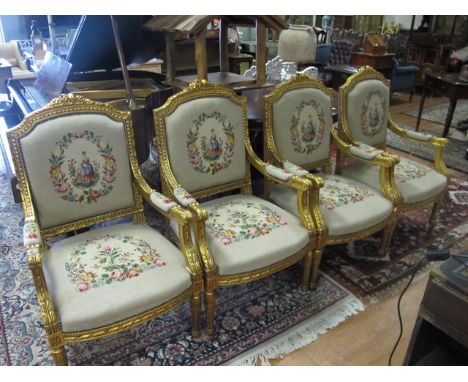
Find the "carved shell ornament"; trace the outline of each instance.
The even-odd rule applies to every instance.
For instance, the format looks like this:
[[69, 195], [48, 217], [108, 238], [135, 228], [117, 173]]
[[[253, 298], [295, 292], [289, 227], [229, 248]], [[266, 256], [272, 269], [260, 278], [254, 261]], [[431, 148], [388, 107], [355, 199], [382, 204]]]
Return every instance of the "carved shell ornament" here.
[[233, 124], [228, 120], [226, 116], [217, 111], [209, 113], [202, 113], [195, 119], [187, 134], [187, 140], [186, 145], [187, 149], [188, 159], [195, 171], [209, 175], [213, 175], [230, 166], [234, 152], [234, 144], [235, 140]]
[[384, 96], [381, 91], [377, 90], [378, 91], [371, 91], [366, 97], [361, 109], [361, 123], [360, 125], [361, 131], [365, 136], [372, 137], [377, 135], [385, 128], [387, 111], [386, 100]]
[[290, 132], [291, 142], [296, 152], [310, 154], [321, 145], [324, 136], [325, 124], [324, 110], [315, 100], [311, 99], [312, 100], [303, 100], [296, 108], [295, 112], [291, 118], [291, 123]]
[[116, 178], [117, 164], [116, 160], [112, 152], [113, 149], [108, 142], [103, 142], [102, 137], [92, 131], [84, 130], [84, 131], [73, 133], [69, 133], [63, 136], [61, 140], [57, 141], [55, 150], [50, 154], [49, 161], [49, 174], [54, 189], [63, 200], [84, 204], [88, 204], [94, 202], [111, 192]]

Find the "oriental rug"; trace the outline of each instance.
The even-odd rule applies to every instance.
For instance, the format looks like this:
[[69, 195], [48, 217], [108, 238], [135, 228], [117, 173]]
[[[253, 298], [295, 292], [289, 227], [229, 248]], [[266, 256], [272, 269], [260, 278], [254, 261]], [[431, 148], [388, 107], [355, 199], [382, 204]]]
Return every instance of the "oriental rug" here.
[[[275, 358], [306, 345], [350, 316], [364, 309], [361, 301], [323, 273], [315, 290], [302, 291], [299, 285], [301, 269], [300, 264], [261, 280], [238, 286], [218, 288], [215, 321], [217, 332], [213, 340], [205, 337], [194, 341], [190, 334], [190, 308], [188, 302], [172, 312], [133, 329], [101, 339], [66, 346], [70, 364], [77, 365], [207, 365], [232, 364], [236, 365], [268, 364], [268, 359]], [[22, 244], [23, 215], [20, 204], [14, 204], [1, 160], [0, 162], [0, 365], [53, 365], [36, 299], [34, 286]], [[163, 220], [150, 214], [149, 223], [158, 228], [163, 226]]]
[[[430, 121], [438, 123], [444, 125], [446, 116], [449, 108], [449, 103], [445, 103], [432, 106], [424, 107], [421, 118]], [[451, 123], [451, 126], [454, 127], [460, 122], [468, 118], [468, 100], [459, 100], [457, 103]], [[408, 115], [417, 118], [419, 108], [410, 111], [402, 112], [402, 114]]]

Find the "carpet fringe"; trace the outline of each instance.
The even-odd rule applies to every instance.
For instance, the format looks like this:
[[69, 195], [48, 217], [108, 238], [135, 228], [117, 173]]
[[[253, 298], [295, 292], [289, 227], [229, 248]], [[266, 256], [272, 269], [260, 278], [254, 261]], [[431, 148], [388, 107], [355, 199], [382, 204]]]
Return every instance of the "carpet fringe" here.
[[356, 314], [364, 309], [364, 305], [357, 297], [350, 295], [345, 300], [340, 302], [343, 305], [334, 309], [331, 307], [325, 312], [297, 326], [301, 327], [290, 334], [279, 335], [280, 338], [272, 340], [257, 350], [253, 350], [254, 353], [234, 361], [229, 365], [238, 366], [253, 366], [258, 365], [267, 366], [271, 365], [269, 360], [282, 358], [286, 354], [290, 353], [307, 345], [316, 340], [318, 336], [337, 326], [351, 316]]

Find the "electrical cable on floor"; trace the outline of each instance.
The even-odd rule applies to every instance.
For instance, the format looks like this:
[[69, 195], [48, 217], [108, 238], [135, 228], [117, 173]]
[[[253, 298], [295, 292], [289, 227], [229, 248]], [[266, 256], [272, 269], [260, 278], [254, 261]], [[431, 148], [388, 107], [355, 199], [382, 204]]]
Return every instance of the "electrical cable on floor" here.
[[[430, 261], [440, 261], [448, 259], [450, 255], [449, 251], [432, 251], [425, 253], [425, 256], [414, 266], [412, 274], [407, 284], [401, 293], [398, 300], [397, 305], [398, 316], [400, 328], [400, 332], [397, 340], [390, 354], [388, 362], [388, 366], [392, 366], [391, 364], [393, 355], [397, 348], [403, 334], [403, 323], [401, 315], [401, 301], [405, 292], [406, 292], [417, 273], [420, 266], [425, 260]], [[463, 255], [459, 257], [464, 257]]]

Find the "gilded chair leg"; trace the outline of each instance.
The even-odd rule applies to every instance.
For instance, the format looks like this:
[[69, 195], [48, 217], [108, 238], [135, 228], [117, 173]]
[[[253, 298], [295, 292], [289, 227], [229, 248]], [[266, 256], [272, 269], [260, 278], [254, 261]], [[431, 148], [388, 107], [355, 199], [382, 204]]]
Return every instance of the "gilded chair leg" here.
[[192, 322], [192, 337], [195, 338], [200, 337], [201, 333], [200, 328], [200, 322], [201, 302], [201, 298], [200, 293], [196, 294], [193, 294], [191, 300]]
[[318, 249], [314, 250], [314, 253], [312, 263], [311, 277], [310, 284], [311, 288], [315, 288], [317, 285], [318, 273], [322, 255], [323, 251], [323, 247], [322, 249]]
[[214, 324], [214, 319], [215, 297], [215, 292], [216, 291], [212, 290], [211, 291], [207, 291], [205, 294], [205, 299], [206, 321], [206, 332], [209, 337], [215, 336], [214, 335], [215, 331]]
[[55, 365], [60, 366], [64, 366], [68, 365], [68, 361], [65, 349], [63, 340], [63, 336], [61, 332], [55, 333], [47, 336], [50, 348]]
[[304, 259], [304, 265], [302, 282], [301, 286], [303, 290], [305, 290], [309, 288], [309, 283], [311, 272], [313, 257], [313, 251], [309, 251], [306, 255]]
[[441, 204], [441, 199], [440, 199], [434, 203], [432, 208], [431, 215], [429, 221], [430, 226], [433, 227], [436, 225], [439, 216]]
[[381, 241], [381, 245], [379, 253], [380, 257], [386, 257], [388, 253], [391, 241], [397, 222], [397, 218], [395, 217], [396, 218], [392, 218], [384, 229]]

